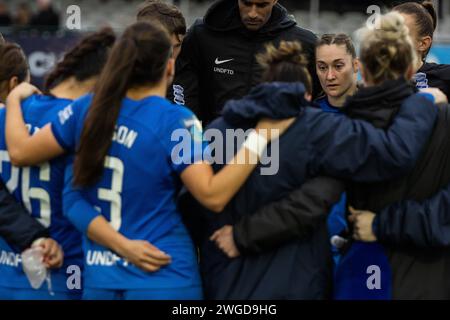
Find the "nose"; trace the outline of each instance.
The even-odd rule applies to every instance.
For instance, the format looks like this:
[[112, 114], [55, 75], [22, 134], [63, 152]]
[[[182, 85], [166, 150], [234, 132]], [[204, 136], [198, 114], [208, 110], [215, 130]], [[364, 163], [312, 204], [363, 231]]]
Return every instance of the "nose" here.
[[249, 18], [252, 19], [256, 19], [258, 17], [256, 5], [253, 5], [250, 10], [248, 14]]
[[328, 80], [334, 80], [336, 77], [334, 71], [330, 68], [327, 73], [326, 78]]

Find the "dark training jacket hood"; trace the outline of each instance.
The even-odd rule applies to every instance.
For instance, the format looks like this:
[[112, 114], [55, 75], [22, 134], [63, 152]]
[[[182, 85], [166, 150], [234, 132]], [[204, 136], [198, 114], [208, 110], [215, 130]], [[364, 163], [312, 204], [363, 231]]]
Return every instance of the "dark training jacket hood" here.
[[[244, 25], [241, 21], [239, 11], [237, 0], [221, 0], [212, 5], [207, 12], [204, 18], [205, 25], [210, 29], [214, 31], [227, 31], [239, 29], [242, 29], [247, 31]], [[285, 8], [278, 3], [274, 6], [272, 14], [268, 22], [259, 30], [255, 32], [248, 31], [249, 34], [265, 34], [269, 35], [275, 33], [279, 33], [296, 25], [295, 20], [290, 16]]]
[[250, 91], [249, 95], [239, 100], [231, 100], [225, 106], [223, 112], [224, 119], [231, 124], [237, 127], [241, 127], [254, 126], [259, 119], [264, 117], [274, 119], [282, 119], [299, 116], [303, 108], [311, 104], [303, 97], [306, 91], [304, 86], [301, 82], [291, 83], [280, 83], [261, 84]]
[[378, 128], [385, 128], [389, 126], [397, 113], [403, 101], [417, 91], [410, 81], [408, 81], [402, 77], [396, 80], [385, 81], [382, 85], [370, 87], [361, 87], [356, 94], [348, 99], [342, 111], [350, 117], [353, 118], [366, 120]]

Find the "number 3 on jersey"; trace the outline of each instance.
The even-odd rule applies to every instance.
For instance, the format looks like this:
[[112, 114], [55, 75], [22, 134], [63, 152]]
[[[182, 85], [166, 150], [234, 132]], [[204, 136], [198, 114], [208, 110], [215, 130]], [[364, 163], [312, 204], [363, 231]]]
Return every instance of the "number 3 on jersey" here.
[[111, 203], [110, 210], [110, 224], [115, 231], [119, 231], [122, 222], [121, 218], [121, 214], [122, 202], [121, 195], [123, 187], [124, 165], [122, 161], [118, 158], [114, 157], [106, 157], [105, 162], [105, 168], [113, 170], [112, 177], [111, 189], [99, 188], [98, 191], [98, 197], [100, 200], [107, 201]]

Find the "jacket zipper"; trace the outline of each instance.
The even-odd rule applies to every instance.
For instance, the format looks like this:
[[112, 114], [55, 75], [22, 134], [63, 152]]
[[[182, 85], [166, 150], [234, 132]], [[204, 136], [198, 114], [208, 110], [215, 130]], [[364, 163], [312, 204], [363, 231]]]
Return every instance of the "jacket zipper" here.
[[256, 50], [256, 42], [254, 41], [252, 41], [252, 49], [250, 55], [250, 61], [248, 69], [248, 75], [247, 79], [246, 90], [245, 95], [248, 94], [252, 87], [253, 73], [253, 66], [255, 58]]

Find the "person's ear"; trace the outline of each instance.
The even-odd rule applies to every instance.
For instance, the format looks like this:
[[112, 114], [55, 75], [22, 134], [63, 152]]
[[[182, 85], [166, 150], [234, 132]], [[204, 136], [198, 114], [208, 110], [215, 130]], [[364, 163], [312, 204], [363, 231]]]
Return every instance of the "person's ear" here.
[[428, 36], [424, 36], [426, 37], [422, 37], [418, 42], [418, 47], [417, 49], [422, 53], [422, 57], [431, 47], [432, 43], [432, 37]]
[[312, 101], [312, 95], [311, 94], [306, 92], [304, 95], [304, 97], [307, 101], [311, 102], [309, 101]]
[[170, 57], [167, 64], [166, 73], [169, 78], [173, 78], [175, 75], [175, 59]]
[[19, 80], [17, 76], [13, 76], [9, 81], [9, 85], [8, 92], [10, 92], [16, 87], [20, 84]]
[[357, 74], [359, 72], [360, 68], [360, 62], [358, 58], [354, 58], [356, 59], [353, 59], [353, 65], [354, 73]]

